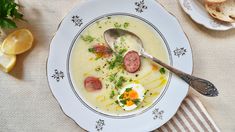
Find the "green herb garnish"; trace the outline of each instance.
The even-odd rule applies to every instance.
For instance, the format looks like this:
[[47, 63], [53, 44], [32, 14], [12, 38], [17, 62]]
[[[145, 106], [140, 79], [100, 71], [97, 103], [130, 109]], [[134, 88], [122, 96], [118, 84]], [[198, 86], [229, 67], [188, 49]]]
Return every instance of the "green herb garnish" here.
[[124, 91], [128, 92], [132, 90], [132, 88], [126, 88], [126, 90]]
[[129, 24], [128, 22], [125, 22], [123, 26], [125, 27], [123, 28], [128, 28]]
[[109, 79], [111, 83], [112, 82], [115, 80], [115, 76], [114, 75], [110, 75]]
[[110, 15], [109, 17], [108, 15], [107, 19], [111, 19]]
[[117, 28], [121, 28], [122, 25], [116, 22], [115, 24], [114, 22], [114, 27]]
[[119, 99], [123, 99], [123, 95], [124, 97], [123, 93], [120, 97], [119, 95]]
[[125, 105], [126, 105], [127, 100], [120, 100], [121, 103]]
[[115, 95], [115, 93], [112, 89], [112, 91], [110, 95], [111, 100]]
[[96, 52], [95, 51], [94, 48], [89, 48], [88, 51], [92, 53]]
[[122, 75], [121, 78], [120, 76], [115, 85], [115, 87], [120, 88], [123, 84], [124, 82], [125, 84], [126, 80]]
[[117, 73], [113, 74], [112, 73], [109, 77], [109, 81], [111, 82], [115, 81], [115, 76], [116, 78]]
[[132, 100], [137, 106], [140, 102], [140, 99], [136, 99]]
[[91, 43], [92, 42], [96, 39], [90, 35], [85, 35], [87, 36], [81, 36], [81, 37], [83, 41]]
[[118, 47], [115, 43], [114, 48], [116, 51], [118, 48]]
[[113, 60], [109, 61], [108, 60], [109, 65], [109, 69], [115, 69], [113, 68], [118, 67], [122, 66], [123, 62], [123, 56], [119, 54], [117, 54]]
[[123, 55], [127, 50], [128, 49], [120, 49], [118, 53], [119, 54]]
[[150, 91], [148, 90], [146, 90], [144, 94], [145, 95]]
[[162, 68], [159, 70], [161, 74], [165, 74], [166, 73], [165, 68]]
[[118, 104], [119, 104], [118, 100], [116, 100], [115, 103]]
[[126, 49], [123, 49], [119, 50], [119, 51], [116, 55], [115, 53], [115, 58], [110, 61], [108, 61], [109, 67], [109, 69], [114, 69], [116, 67], [122, 67], [123, 63], [123, 58], [124, 60], [123, 54], [128, 50]]
[[13, 19], [18, 19], [23, 20], [23, 14], [19, 13], [18, 11], [19, 5], [14, 2], [14, 0], [0, 0], [0, 27], [3, 28], [10, 28], [8, 29], [16, 28], [17, 26], [15, 22], [14, 23]]

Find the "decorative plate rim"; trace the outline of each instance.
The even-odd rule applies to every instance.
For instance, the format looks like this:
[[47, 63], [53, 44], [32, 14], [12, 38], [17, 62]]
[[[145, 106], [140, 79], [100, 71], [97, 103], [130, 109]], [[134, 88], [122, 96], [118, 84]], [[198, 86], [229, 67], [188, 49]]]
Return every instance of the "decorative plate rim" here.
[[160, 96], [156, 98], [154, 102], [150, 107], [146, 108], [142, 111], [134, 114], [122, 116], [116, 116], [105, 114], [96, 110], [92, 108], [81, 99], [75, 89], [73, 85], [72, 79], [70, 73], [70, 68], [69, 64], [71, 56], [72, 50], [79, 36], [87, 27], [91, 25], [95, 22], [106, 17], [121, 16], [125, 16], [132, 17], [139, 20], [144, 22], [153, 28], [158, 34], [161, 38], [164, 43], [165, 43], [166, 49], [168, 53], [169, 57], [170, 65], [172, 65], [173, 61], [172, 56], [169, 45], [167, 41], [163, 35], [158, 29], [158, 28], [147, 20], [141, 17], [134, 14], [124, 13], [114, 12], [116, 13], [111, 13], [101, 15], [103, 16], [98, 16], [91, 21], [89, 22], [82, 28], [80, 30], [76, 35], [71, 43], [68, 53], [67, 58], [67, 66], [66, 70], [69, 72], [67, 74], [70, 85], [74, 93], [81, 102], [87, 107], [97, 113], [111, 118], [123, 119], [124, 118], [130, 118], [136, 116], [143, 113], [147, 111], [156, 105], [162, 98], [166, 92], [168, 88], [172, 77], [172, 73], [170, 72], [168, 76], [168, 80], [166, 85], [164, 89], [161, 92]]
[[[71, 10], [61, 22], [58, 26], [58, 28], [54, 36], [52, 37], [50, 45], [49, 52], [47, 60], [46, 70], [48, 85], [53, 95], [53, 96], [57, 101], [61, 109], [65, 114], [67, 116], [77, 123], [82, 129], [86, 130], [83, 125], [82, 127], [71, 115], [71, 114], [68, 113], [62, 105], [58, 98], [53, 91], [52, 87], [50, 83], [51, 81], [50, 77], [52, 77], [49, 72], [48, 70], [49, 68], [50, 55], [52, 54], [52, 46], [53, 41], [55, 38], [60, 29], [62, 23], [67, 16], [72, 13], [73, 10]], [[188, 48], [190, 49], [188, 49], [190, 53], [189, 53], [191, 57], [190, 56], [191, 61], [192, 61], [190, 65], [192, 65], [190, 72], [191, 75], [193, 72], [193, 59], [192, 48], [187, 35], [186, 34], [183, 30], [181, 25], [179, 25], [179, 22], [177, 18], [172, 14], [164, 9], [162, 5], [157, 2], [153, 0], [149, 0], [148, 2], [154, 2], [155, 4], [154, 6], [160, 5], [162, 7], [160, 7], [161, 9], [159, 10], [163, 10], [166, 11], [170, 16], [176, 20], [177, 26], [179, 26], [179, 30], [181, 30], [186, 38], [187, 43], [189, 47]], [[105, 126], [104, 120], [100, 119], [96, 122], [96, 130], [98, 131], [102, 131], [104, 124]], [[156, 115], [163, 112], [163, 113], [165, 112], [159, 109], [160, 108], [155, 108], [153, 112], [154, 115], [154, 113], [156, 114], [154, 118], [158, 119], [162, 118], [161, 115]], [[186, 94], [182, 97], [182, 99], [176, 107], [176, 109], [173, 113], [171, 117], [176, 113], [179, 107], [183, 100], [187, 95], [189, 89], [188, 88], [189, 87], [188, 85]], [[154, 130], [162, 125], [167, 122], [171, 118], [167, 119], [160, 125], [153, 128], [154, 127], [147, 129], [150, 130]], [[136, 2], [140, 1], [141, 2], [147, 2], [143, 0], [136, 0]], [[80, 7], [80, 4], [77, 6], [76, 5], [74, 9]], [[95, 0], [88, 0], [89, 2], [92, 1], [97, 1]], [[82, 2], [81, 4], [83, 4], [87, 2]], [[62, 78], [62, 80], [64, 76], [63, 74]], [[182, 57], [184, 55], [183, 53]], [[181, 55], [177, 56], [180, 57], [180, 56]], [[53, 78], [56, 79], [58, 78]], [[140, 12], [141, 14], [141, 11]], [[99, 126], [100, 125], [102, 126]]]

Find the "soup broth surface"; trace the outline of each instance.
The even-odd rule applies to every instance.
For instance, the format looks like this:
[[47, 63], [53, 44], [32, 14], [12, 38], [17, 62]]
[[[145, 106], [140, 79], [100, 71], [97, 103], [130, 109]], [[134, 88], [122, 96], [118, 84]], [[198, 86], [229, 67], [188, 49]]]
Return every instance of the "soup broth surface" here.
[[[147, 59], [141, 57], [141, 65], [140, 70], [135, 73], [129, 73], [120, 65], [111, 66], [111, 64], [115, 59], [116, 55], [112, 55], [109, 57], [105, 57], [105, 58], [98, 56], [90, 51], [92, 47], [98, 44], [106, 45], [103, 35], [104, 31], [111, 28], [119, 28], [124, 29], [130, 31], [134, 33], [141, 38], [144, 45], [145, 50], [150, 54], [158, 58], [164, 62], [169, 64], [169, 58], [167, 50], [165, 45], [162, 39], [158, 33], [150, 26], [141, 20], [133, 17], [127, 16], [110, 16], [98, 20], [87, 27], [79, 36], [75, 42], [71, 52], [70, 59], [70, 73], [73, 85], [75, 90], [81, 98], [85, 102], [91, 107], [96, 110], [109, 115], [124, 115], [143, 110], [152, 105], [157, 98], [158, 98], [168, 82], [168, 78], [169, 74], [167, 70]], [[135, 109], [131, 111], [127, 111], [123, 110], [121, 106], [117, 102], [117, 97], [121, 88], [126, 85], [127, 85], [132, 83], [141, 84], [145, 89], [145, 95], [144, 99], [139, 106]], [[89, 76], [93, 76], [99, 78], [102, 83], [102, 89], [96, 91], [90, 92], [85, 89], [84, 84], [84, 79]], [[125, 49], [127, 52], [132, 49], [133, 45], [128, 45], [128, 38], [121, 38], [120, 42], [119, 49]]]

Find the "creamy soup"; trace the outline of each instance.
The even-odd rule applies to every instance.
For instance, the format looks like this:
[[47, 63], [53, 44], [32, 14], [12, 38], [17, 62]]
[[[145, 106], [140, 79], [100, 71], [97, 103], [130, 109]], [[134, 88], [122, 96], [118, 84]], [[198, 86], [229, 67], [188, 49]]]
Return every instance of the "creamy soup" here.
[[[158, 58], [166, 63], [169, 63], [169, 58], [166, 47], [163, 41], [157, 32], [150, 26], [141, 20], [133, 17], [125, 16], [110, 16], [98, 20], [87, 27], [85, 29], [79, 36], [74, 45], [71, 52], [70, 63], [70, 73], [73, 85], [75, 90], [82, 99], [91, 107], [96, 110], [109, 115], [125, 115], [145, 109], [152, 105], [157, 98], [158, 98], [168, 82], [169, 73], [165, 69], [149, 60], [141, 57], [141, 64], [139, 70], [133, 73], [127, 72], [123, 66], [123, 59], [126, 53], [131, 50], [130, 47], [128, 38], [120, 38], [120, 44], [116, 47], [121, 52], [115, 53], [109, 49], [107, 44], [105, 42], [103, 35], [104, 31], [111, 28], [121, 28], [132, 32], [139, 36], [142, 40], [146, 51], [150, 54]], [[136, 86], [133, 84], [140, 84], [144, 89], [144, 96], [141, 100], [136, 108], [132, 110], [123, 109], [124, 106], [120, 105], [117, 98], [120, 97], [120, 91], [126, 86]], [[107, 47], [108, 55], [94, 53], [94, 48], [97, 45], [101, 45]], [[93, 79], [88, 77], [98, 78], [101, 83], [95, 82], [95, 90], [87, 89], [87, 82]]]

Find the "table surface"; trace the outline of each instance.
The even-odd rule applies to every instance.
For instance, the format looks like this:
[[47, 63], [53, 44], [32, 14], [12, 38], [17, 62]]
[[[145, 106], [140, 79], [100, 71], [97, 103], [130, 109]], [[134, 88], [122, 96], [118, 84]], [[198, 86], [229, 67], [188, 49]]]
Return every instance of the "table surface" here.
[[[61, 19], [77, 4], [81, 3], [81, 0], [48, 0], [44, 1], [34, 0], [20, 0], [20, 4], [24, 7], [23, 11], [28, 22], [26, 23], [20, 22], [20, 27], [27, 27], [32, 31], [35, 37], [34, 46], [31, 51], [18, 56], [16, 66], [10, 74], [6, 74], [0, 71], [0, 131], [40, 131], [54, 131], [58, 132], [66, 131], [73, 132], [82, 130], [74, 121], [66, 116], [62, 111], [58, 103], [53, 96], [49, 88], [46, 77], [46, 61], [48, 56], [49, 46], [51, 40]], [[204, 97], [200, 95], [192, 90], [190, 90], [190, 94], [196, 94], [201, 100], [218, 126], [223, 131], [235, 131], [235, 126], [233, 121], [235, 121], [235, 82], [233, 78], [235, 74], [235, 30], [223, 31], [215, 31], [209, 30], [194, 22], [182, 10], [177, 0], [158, 0], [166, 9], [177, 17], [183, 29], [187, 35], [191, 44], [193, 50], [194, 68], [194, 75], [209, 79], [210, 80], [215, 83], [220, 92], [219, 96], [215, 98]]]

